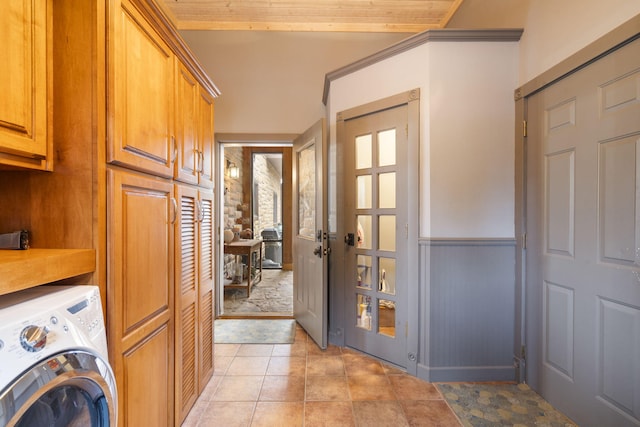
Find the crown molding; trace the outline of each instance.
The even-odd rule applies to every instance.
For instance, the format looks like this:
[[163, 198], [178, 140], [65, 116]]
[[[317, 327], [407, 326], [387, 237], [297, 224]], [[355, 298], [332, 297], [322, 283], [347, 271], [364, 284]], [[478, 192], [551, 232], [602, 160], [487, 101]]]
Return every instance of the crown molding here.
[[362, 59], [328, 73], [325, 76], [322, 101], [325, 106], [328, 99], [330, 87], [332, 81], [392, 57], [426, 43], [431, 42], [515, 42], [519, 41], [524, 29], [434, 29], [419, 33]]

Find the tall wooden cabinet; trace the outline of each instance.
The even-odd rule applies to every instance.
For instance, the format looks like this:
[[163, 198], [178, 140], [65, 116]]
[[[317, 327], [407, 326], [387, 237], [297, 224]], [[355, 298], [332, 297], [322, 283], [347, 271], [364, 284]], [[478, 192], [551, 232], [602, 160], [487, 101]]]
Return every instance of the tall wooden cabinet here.
[[176, 223], [176, 326], [175, 330], [176, 338], [176, 419], [177, 425], [182, 422], [213, 373], [213, 221], [213, 199], [211, 191], [182, 185], [176, 185], [176, 196], [179, 206], [179, 217]]
[[173, 346], [174, 296], [173, 292], [174, 226], [176, 214], [173, 183], [140, 174], [119, 170], [108, 169], [108, 266], [107, 310], [109, 345], [118, 388], [119, 414], [124, 425], [170, 425], [174, 422], [171, 407], [173, 392]]
[[51, 18], [52, 0], [4, 0], [0, 9], [0, 43], [3, 47], [3, 54], [6, 59], [0, 68], [0, 136], [0, 165], [4, 165], [47, 170], [51, 170], [51, 103], [51, 75], [48, 71], [52, 63], [50, 36], [52, 31]]
[[[123, 425], [150, 425], [144, 414], [151, 410], [152, 425], [180, 425], [190, 410], [213, 372], [213, 169], [213, 100], [217, 90], [193, 60], [180, 40], [163, 19], [161, 12], [142, 0], [112, 0], [108, 16], [110, 41], [107, 47], [107, 160], [109, 205], [109, 277], [106, 294], [110, 295], [107, 316], [110, 320], [110, 345], [118, 383], [122, 384], [120, 400], [123, 406], [120, 419]], [[148, 356], [150, 348], [159, 349], [164, 342], [167, 346], [166, 357], [156, 356], [138, 372], [129, 369]], [[142, 388], [153, 388], [154, 392], [143, 395]]]
[[213, 373], [213, 270], [214, 266], [213, 139], [213, 103], [218, 91], [154, 0], [5, 0], [0, 8], [0, 41], [10, 59], [0, 70], [0, 232], [30, 229], [33, 248], [81, 248], [96, 252], [95, 272], [79, 269], [79, 275], [66, 281], [71, 284], [90, 283], [99, 285], [105, 306], [110, 361], [115, 373], [118, 392], [118, 426], [179, 426]]

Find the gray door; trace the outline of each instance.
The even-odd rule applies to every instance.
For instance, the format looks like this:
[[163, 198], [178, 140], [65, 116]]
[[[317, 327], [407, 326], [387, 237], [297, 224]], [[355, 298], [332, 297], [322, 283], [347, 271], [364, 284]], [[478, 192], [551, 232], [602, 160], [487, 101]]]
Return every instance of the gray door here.
[[344, 171], [344, 212], [347, 247], [345, 255], [345, 345], [352, 347], [403, 367], [407, 366], [407, 299], [409, 282], [408, 247], [408, 158], [408, 105], [404, 104], [389, 109], [346, 120], [344, 124], [344, 158], [342, 163]]
[[532, 96], [527, 101], [529, 132], [526, 143], [526, 216], [527, 238], [526, 261], [527, 311], [527, 337], [528, 351], [527, 381], [548, 400], [582, 426], [639, 426], [640, 420], [640, 41], [635, 41]]
[[325, 121], [321, 120], [294, 141], [293, 150], [293, 221], [294, 239], [293, 244], [294, 270], [294, 315], [297, 321], [321, 348], [327, 348], [327, 295], [327, 270], [328, 262], [326, 172], [327, 144], [325, 128]]

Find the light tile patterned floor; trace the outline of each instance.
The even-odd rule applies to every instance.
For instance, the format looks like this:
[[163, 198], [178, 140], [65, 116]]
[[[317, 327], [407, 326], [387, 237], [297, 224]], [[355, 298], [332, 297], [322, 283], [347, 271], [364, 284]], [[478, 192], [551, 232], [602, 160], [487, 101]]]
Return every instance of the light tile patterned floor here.
[[259, 426], [278, 427], [301, 426], [381, 426], [460, 426], [458, 420], [435, 386], [354, 351], [331, 346], [323, 352], [298, 326], [295, 342], [291, 344], [261, 345], [255, 344], [216, 344], [214, 376], [184, 422], [182, 427], [219, 426]]

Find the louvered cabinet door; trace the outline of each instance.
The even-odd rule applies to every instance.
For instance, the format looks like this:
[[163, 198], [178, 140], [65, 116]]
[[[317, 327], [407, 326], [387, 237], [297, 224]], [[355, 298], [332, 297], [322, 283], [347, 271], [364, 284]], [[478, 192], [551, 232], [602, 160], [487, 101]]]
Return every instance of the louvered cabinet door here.
[[198, 232], [199, 206], [197, 190], [191, 187], [180, 185], [176, 185], [175, 191], [179, 214], [176, 223], [176, 282], [175, 347], [175, 401], [176, 425], [180, 425], [195, 402], [199, 393], [198, 386], [198, 356], [197, 352], [198, 334]]
[[199, 365], [199, 392], [201, 393], [212, 376], [214, 366], [213, 351], [214, 275], [214, 217], [213, 213], [214, 205], [213, 192], [202, 190], [199, 196], [200, 214], [199, 225], [200, 259], [199, 268], [199, 339], [198, 343]]

